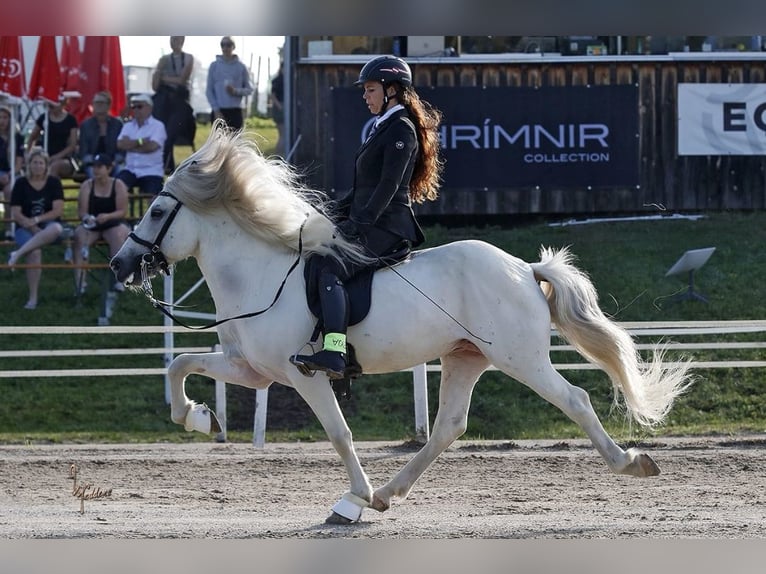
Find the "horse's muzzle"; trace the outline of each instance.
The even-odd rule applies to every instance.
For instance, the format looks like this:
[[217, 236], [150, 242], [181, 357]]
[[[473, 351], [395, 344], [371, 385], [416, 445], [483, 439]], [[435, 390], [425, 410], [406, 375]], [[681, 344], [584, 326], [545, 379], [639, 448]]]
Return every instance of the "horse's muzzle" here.
[[118, 254], [109, 261], [110, 268], [118, 282], [130, 285], [140, 281], [141, 277], [141, 255], [134, 257], [126, 257]]

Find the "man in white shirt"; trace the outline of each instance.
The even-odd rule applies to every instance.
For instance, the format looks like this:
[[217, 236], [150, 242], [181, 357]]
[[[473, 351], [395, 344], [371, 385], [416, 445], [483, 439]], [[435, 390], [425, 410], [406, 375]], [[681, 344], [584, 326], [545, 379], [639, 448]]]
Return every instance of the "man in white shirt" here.
[[163, 148], [167, 138], [165, 126], [162, 122], [152, 116], [153, 104], [151, 96], [147, 94], [139, 94], [131, 96], [130, 103], [133, 119], [124, 124], [117, 141], [117, 148], [125, 152], [125, 167], [116, 176], [123, 181], [132, 193], [137, 187], [139, 193], [155, 195], [161, 191], [164, 183]]

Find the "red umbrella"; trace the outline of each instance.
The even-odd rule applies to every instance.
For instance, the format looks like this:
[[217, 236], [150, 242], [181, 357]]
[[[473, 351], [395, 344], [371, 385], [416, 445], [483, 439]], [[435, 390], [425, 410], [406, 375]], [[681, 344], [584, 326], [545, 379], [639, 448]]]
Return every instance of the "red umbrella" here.
[[[62, 90], [66, 92], [78, 92], [82, 95], [81, 82], [81, 56], [80, 45], [78, 36], [68, 36], [64, 38], [61, 56]], [[70, 100], [68, 107], [69, 112], [74, 115], [79, 124], [91, 114], [89, 103], [81, 97]]]
[[61, 79], [61, 70], [58, 61], [54, 36], [41, 36], [38, 47], [29, 86], [29, 97], [34, 100], [39, 99], [44, 99], [53, 102], [57, 102], [61, 93], [62, 82]]
[[125, 106], [125, 91], [123, 71], [118, 36], [86, 36], [82, 57], [81, 93], [83, 94], [83, 101], [90, 102], [94, 94], [103, 90], [108, 90], [112, 96], [112, 105], [110, 111], [113, 115], [119, 116]]
[[79, 40], [78, 36], [65, 36], [63, 41], [61, 60], [62, 87], [64, 91], [80, 91], [81, 58], [81, 54]]
[[122, 64], [119, 36], [106, 36], [104, 46], [104, 61], [108, 66], [108, 77], [106, 82], [107, 88], [112, 95], [112, 105], [110, 111], [113, 115], [117, 116], [121, 115], [126, 105], [126, 96], [123, 65]]
[[25, 97], [26, 91], [24, 65], [24, 60], [22, 56], [21, 39], [19, 36], [0, 36], [0, 91], [10, 94], [17, 97]]

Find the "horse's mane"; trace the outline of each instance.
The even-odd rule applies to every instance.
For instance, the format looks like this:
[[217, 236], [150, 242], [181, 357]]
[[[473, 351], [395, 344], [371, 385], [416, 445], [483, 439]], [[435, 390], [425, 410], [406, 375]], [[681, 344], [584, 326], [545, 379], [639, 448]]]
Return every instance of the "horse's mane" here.
[[243, 133], [230, 131], [221, 120], [216, 120], [207, 141], [181, 164], [165, 184], [165, 188], [189, 208], [198, 213], [205, 213], [216, 207], [223, 207], [243, 230], [262, 239], [298, 250], [300, 237], [304, 255], [315, 253], [343, 258], [354, 261], [367, 260], [360, 246], [334, 235], [335, 225], [332, 219], [332, 205], [326, 193], [306, 187], [301, 183], [299, 173], [282, 159], [264, 157], [255, 143]]

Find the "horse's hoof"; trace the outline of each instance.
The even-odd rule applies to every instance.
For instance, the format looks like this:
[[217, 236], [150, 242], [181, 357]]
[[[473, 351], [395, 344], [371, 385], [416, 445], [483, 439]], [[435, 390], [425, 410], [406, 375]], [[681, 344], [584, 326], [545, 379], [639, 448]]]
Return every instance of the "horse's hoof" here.
[[649, 455], [641, 452], [635, 452], [633, 459], [625, 470], [625, 473], [638, 477], [650, 477], [660, 475], [660, 468]]
[[185, 430], [190, 432], [195, 430], [204, 434], [209, 434], [221, 432], [221, 426], [215, 415], [205, 403], [192, 406], [187, 413], [184, 423]]
[[380, 498], [376, 495], [373, 495], [372, 501], [370, 507], [380, 512], [384, 512], [390, 508], [390, 504], [385, 502]]
[[340, 515], [335, 512], [332, 512], [331, 515], [326, 518], [325, 524], [336, 525], [349, 525], [355, 522], [350, 519]]

